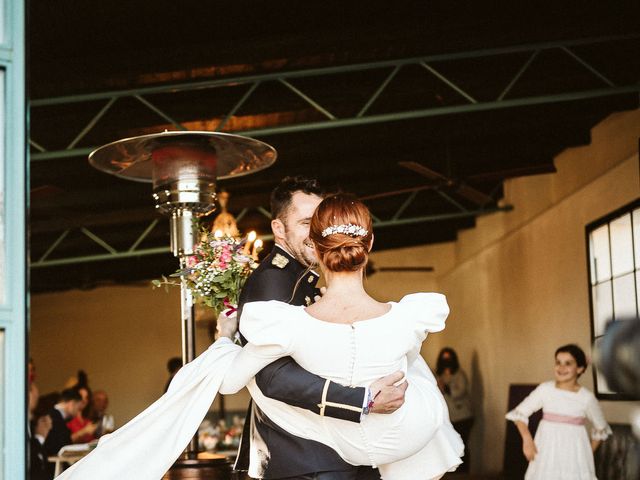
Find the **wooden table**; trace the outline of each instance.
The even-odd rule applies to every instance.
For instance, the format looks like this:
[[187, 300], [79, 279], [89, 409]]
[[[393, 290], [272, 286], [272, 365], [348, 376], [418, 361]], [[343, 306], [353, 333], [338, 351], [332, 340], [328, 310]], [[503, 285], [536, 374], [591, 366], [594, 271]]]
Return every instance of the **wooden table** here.
[[[218, 475], [212, 478], [226, 478], [227, 471], [230, 471], [230, 466], [233, 462], [238, 450], [227, 450], [214, 453], [201, 452], [197, 455], [199, 460], [207, 460], [211, 462], [209, 469], [216, 469]], [[77, 451], [64, 453], [60, 455], [48, 457], [48, 461], [55, 464], [54, 478], [63, 473], [63, 464], [72, 465], [89, 454], [93, 450]], [[165, 475], [165, 478], [188, 478], [186, 477], [177, 476], [173, 475]], [[191, 470], [188, 462], [181, 468]], [[187, 470], [182, 470], [184, 476]], [[211, 470], [207, 473], [211, 474]]]
[[232, 472], [232, 463], [226, 455], [218, 453], [200, 452], [196, 459], [179, 458], [169, 470], [165, 474], [161, 480], [231, 480]]

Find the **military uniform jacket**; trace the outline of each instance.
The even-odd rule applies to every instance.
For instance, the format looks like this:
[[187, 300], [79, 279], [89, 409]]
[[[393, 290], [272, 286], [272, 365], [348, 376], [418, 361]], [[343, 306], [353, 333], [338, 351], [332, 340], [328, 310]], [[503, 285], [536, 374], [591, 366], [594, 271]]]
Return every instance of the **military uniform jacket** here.
[[[277, 479], [324, 471], [338, 471], [349, 470], [354, 468], [343, 461], [335, 451], [323, 444], [291, 435], [271, 421], [253, 403], [249, 409], [235, 467], [236, 470], [247, 470], [249, 465], [250, 435], [259, 435], [264, 445], [268, 448], [268, 454], [260, 467], [262, 479]], [[265, 396], [320, 414], [321, 406], [325, 415], [355, 422], [359, 422], [366, 389], [344, 387], [307, 372], [289, 356], [271, 363], [256, 375], [256, 383]], [[315, 296], [319, 293], [316, 287], [319, 275], [308, 270], [283, 249], [276, 245], [272, 251], [247, 280], [239, 299], [239, 317], [242, 322], [242, 308], [245, 303], [256, 301], [277, 300], [294, 305], [307, 305], [312, 303]], [[328, 389], [323, 402], [323, 389], [328, 381]], [[339, 405], [347, 405], [361, 410], [340, 408]], [[250, 431], [250, 422], [254, 422], [255, 432]]]

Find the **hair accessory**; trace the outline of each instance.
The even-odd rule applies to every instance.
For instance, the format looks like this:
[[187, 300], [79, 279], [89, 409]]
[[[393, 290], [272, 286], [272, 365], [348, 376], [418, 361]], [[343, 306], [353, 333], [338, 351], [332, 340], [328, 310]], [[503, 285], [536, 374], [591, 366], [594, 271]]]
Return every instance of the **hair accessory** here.
[[338, 233], [347, 235], [352, 237], [365, 236], [368, 234], [368, 230], [358, 225], [350, 224], [342, 224], [340, 225], [332, 225], [324, 229], [321, 233], [322, 237], [326, 237], [332, 234]]

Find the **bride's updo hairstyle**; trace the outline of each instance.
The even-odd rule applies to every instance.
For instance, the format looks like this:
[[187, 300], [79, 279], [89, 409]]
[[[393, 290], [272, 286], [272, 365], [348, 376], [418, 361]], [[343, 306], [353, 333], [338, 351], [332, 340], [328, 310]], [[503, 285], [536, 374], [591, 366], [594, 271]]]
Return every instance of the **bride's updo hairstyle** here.
[[372, 220], [368, 209], [363, 203], [353, 196], [348, 194], [336, 194], [327, 197], [319, 204], [311, 220], [310, 229], [310, 238], [314, 243], [321, 261], [330, 272], [343, 272], [356, 271], [365, 267], [368, 261], [370, 244], [372, 237]]

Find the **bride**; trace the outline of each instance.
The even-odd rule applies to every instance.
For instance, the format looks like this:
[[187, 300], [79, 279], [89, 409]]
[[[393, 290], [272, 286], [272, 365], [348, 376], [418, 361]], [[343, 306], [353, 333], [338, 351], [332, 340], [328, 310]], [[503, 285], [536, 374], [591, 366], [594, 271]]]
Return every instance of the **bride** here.
[[[332, 448], [349, 464], [377, 466], [384, 480], [437, 479], [461, 463], [463, 444], [451, 425], [445, 403], [432, 374], [419, 353], [427, 334], [443, 330], [449, 310], [444, 295], [432, 293], [418, 293], [405, 296], [400, 302], [381, 303], [370, 297], [363, 288], [364, 270], [373, 241], [371, 216], [365, 205], [351, 196], [338, 193], [321, 201], [311, 221], [310, 233], [327, 285], [325, 296], [309, 307], [293, 306], [278, 301], [256, 302], [244, 304], [240, 330], [249, 343], [243, 348], [222, 337], [195, 360], [179, 371], [166, 394], [130, 422], [101, 441], [97, 449], [57, 478], [116, 478], [159, 479], [189, 441], [217, 393], [234, 393], [247, 385], [253, 399], [269, 418], [293, 435], [321, 442]], [[343, 385], [366, 386], [377, 379], [400, 369], [410, 376], [404, 405], [391, 415], [365, 415], [360, 423], [348, 422], [287, 405], [263, 396], [251, 378], [264, 367], [283, 356], [291, 356], [306, 370]], [[140, 456], [146, 457], [146, 468], [139, 466]]]

